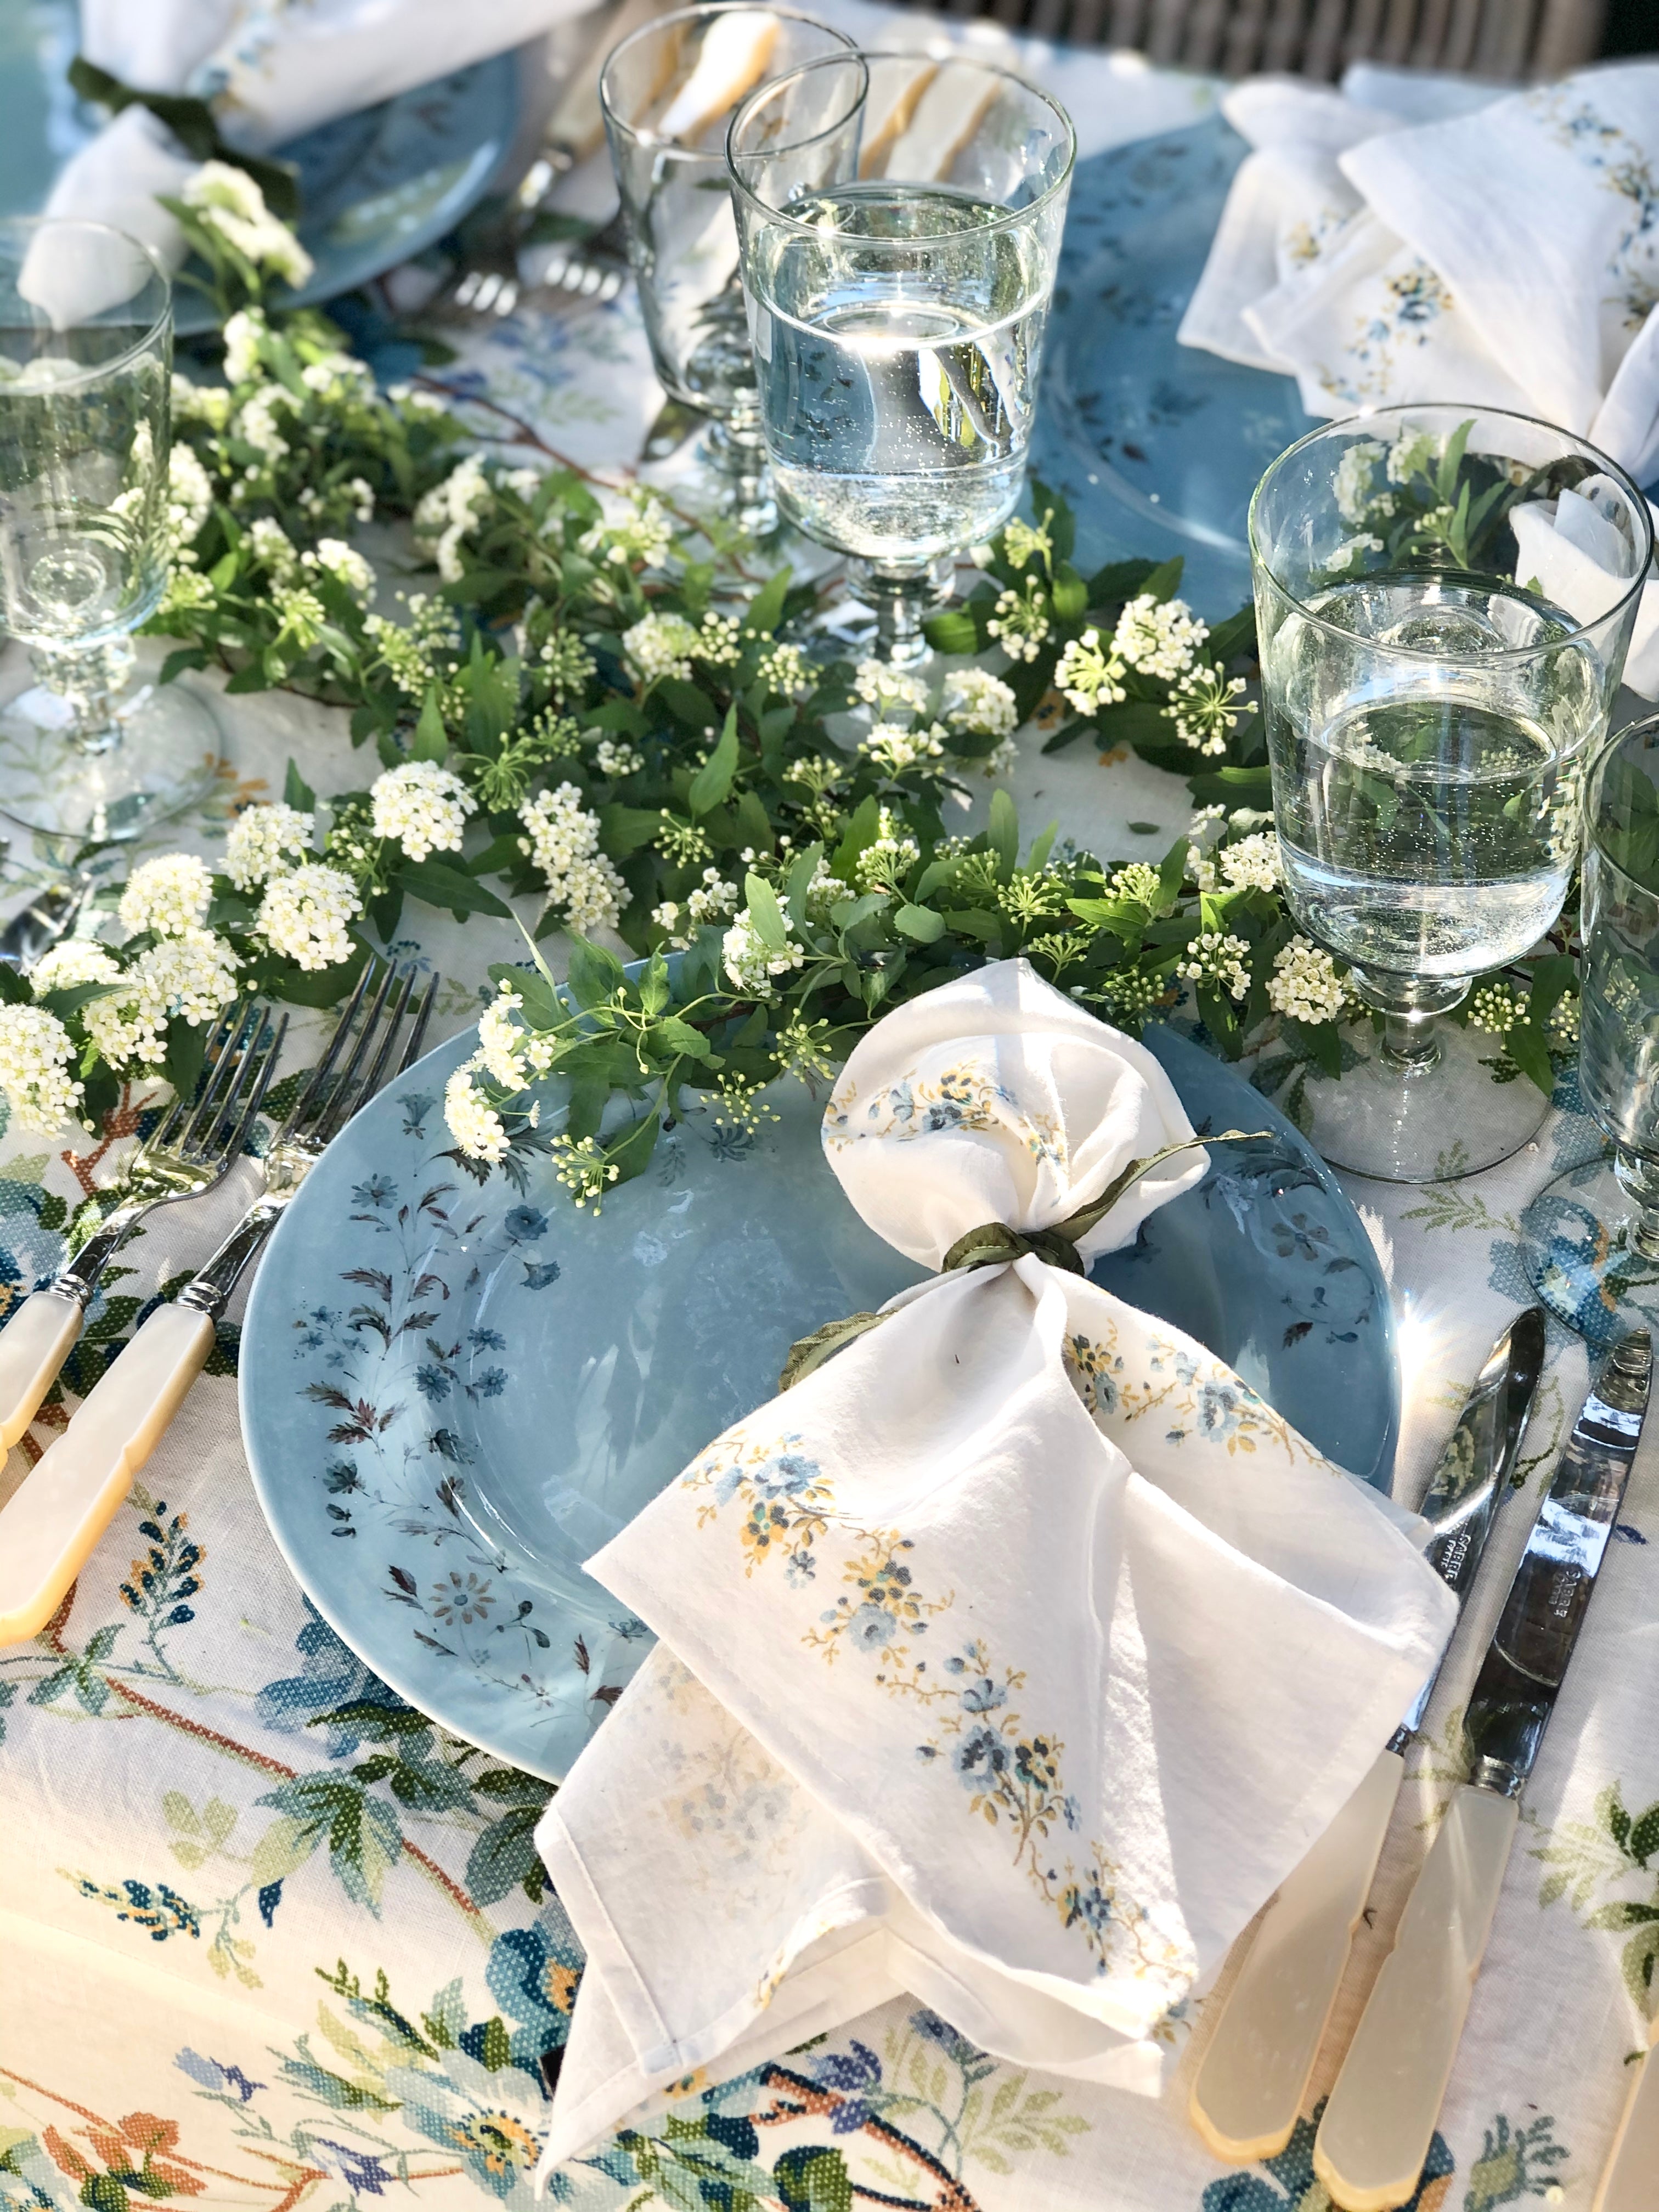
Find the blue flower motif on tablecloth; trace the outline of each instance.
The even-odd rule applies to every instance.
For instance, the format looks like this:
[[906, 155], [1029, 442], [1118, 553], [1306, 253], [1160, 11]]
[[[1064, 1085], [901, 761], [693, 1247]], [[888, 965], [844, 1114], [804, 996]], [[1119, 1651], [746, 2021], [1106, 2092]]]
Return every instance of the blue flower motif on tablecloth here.
[[[1325, 2101], [1322, 2098], [1311, 2118], [1298, 2118], [1286, 2148], [1273, 2157], [1261, 2161], [1259, 2170], [1230, 2173], [1207, 2185], [1200, 2201], [1200, 2212], [1298, 2212], [1303, 2205], [1326, 2199], [1322, 2186], [1316, 2182], [1313, 2166], [1313, 2143]], [[1455, 2170], [1455, 2160], [1442, 2136], [1435, 2131], [1417, 2189], [1401, 2212], [1419, 2212], [1429, 2191]], [[1506, 2197], [1484, 2199], [1488, 2205], [1510, 2200]], [[1432, 2201], [1440, 2202], [1437, 2190]]]
[[1013, 1747], [1004, 1737], [984, 1725], [967, 1731], [954, 1741], [950, 1752], [952, 1766], [963, 1787], [975, 1796], [994, 1790], [1009, 1770]]
[[1195, 1412], [1196, 1425], [1199, 1434], [1212, 1440], [1219, 1440], [1237, 1431], [1246, 1402], [1242, 1389], [1226, 1382], [1211, 1380], [1199, 1388]]
[[175, 2055], [174, 2065], [200, 2086], [216, 2094], [233, 2090], [240, 2104], [246, 2105], [257, 2093], [267, 2087], [265, 2083], [252, 2081], [240, 2068], [198, 2053], [188, 2046]]
[[264, 1726], [285, 1734], [307, 1730], [311, 1740], [321, 1735], [331, 1759], [349, 1757], [358, 1749], [362, 1735], [349, 1724], [332, 1723], [320, 1731], [309, 1728], [318, 1716], [358, 1704], [379, 1705], [392, 1711], [405, 1710], [403, 1700], [365, 1666], [306, 1600], [307, 1620], [295, 1642], [302, 1660], [301, 1673], [268, 1683], [258, 1693], [254, 1708]]
[[459, 2160], [477, 2185], [519, 2212], [533, 2212], [535, 2202], [530, 2182], [539, 2157], [541, 2132], [546, 2126], [546, 2094], [523, 2069], [513, 2064], [493, 2069], [458, 2049], [445, 2053], [442, 2073], [411, 2068], [392, 2069], [386, 2077], [387, 2093], [402, 2100], [402, 2118], [408, 2125]]
[[354, 2191], [382, 2196], [397, 2178], [386, 2166], [380, 2157], [323, 2136], [311, 2136], [307, 2139], [307, 2150], [318, 2165], [326, 2169]]
[[561, 1904], [555, 1898], [544, 1905], [534, 1926], [510, 1929], [495, 1940], [486, 1972], [486, 1984], [510, 2024], [508, 2046], [512, 2062], [539, 2078], [538, 2062], [546, 2052], [562, 2048], [568, 2037], [570, 2019], [583, 1965], [583, 1954]]
[[886, 1607], [866, 1602], [854, 1610], [842, 1632], [856, 1648], [868, 1651], [883, 1648], [892, 1642], [897, 1626], [894, 1616]]

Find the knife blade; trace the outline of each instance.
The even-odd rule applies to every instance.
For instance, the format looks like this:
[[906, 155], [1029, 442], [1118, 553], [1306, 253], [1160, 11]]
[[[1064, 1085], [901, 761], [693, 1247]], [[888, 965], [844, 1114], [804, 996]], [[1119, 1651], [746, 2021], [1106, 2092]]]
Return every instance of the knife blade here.
[[[1188, 2117], [1212, 2154], [1240, 2164], [1276, 2155], [1287, 2146], [1297, 2123], [1404, 1776], [1404, 1753], [1421, 1721], [1439, 1671], [1437, 1666], [1358, 1790], [1282, 1885], [1224, 2001], [1190, 2094]], [[1527, 1309], [1499, 1335], [1469, 1393], [1432, 1474], [1420, 1510], [1436, 1530], [1425, 1555], [1463, 1604], [1473, 1584], [1498, 1510], [1510, 1488], [1543, 1364], [1546, 1337], [1543, 1308]]]
[[1649, 1399], [1652, 1346], [1645, 1330], [1621, 1339], [1582, 1406], [1533, 1528], [1471, 1695], [1465, 1719], [1470, 1778], [1453, 1795], [1321, 2120], [1314, 2152], [1315, 2172], [1343, 2212], [1392, 2212], [1416, 2191], [1448, 2082], [1508, 1863], [1523, 1789], [1533, 1770], [1593, 1593], [1638, 1449]]

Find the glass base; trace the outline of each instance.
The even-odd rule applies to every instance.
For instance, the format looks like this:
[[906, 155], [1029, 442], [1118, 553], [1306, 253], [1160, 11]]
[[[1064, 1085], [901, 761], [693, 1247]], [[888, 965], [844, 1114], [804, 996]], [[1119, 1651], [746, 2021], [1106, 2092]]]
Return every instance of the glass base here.
[[1410, 1063], [1383, 1049], [1382, 1040], [1364, 1032], [1346, 1032], [1365, 1057], [1334, 1080], [1310, 1072], [1303, 1088], [1301, 1126], [1316, 1149], [1335, 1168], [1373, 1178], [1409, 1184], [1449, 1180], [1497, 1164], [1534, 1138], [1547, 1114], [1549, 1101], [1523, 1076], [1499, 1085], [1480, 1062], [1496, 1058], [1500, 1043], [1490, 1035], [1441, 1020], [1424, 1041], [1434, 1048]]
[[915, 574], [900, 578], [880, 574], [866, 561], [847, 559], [847, 591], [814, 619], [814, 629], [835, 648], [859, 658], [875, 657], [898, 671], [913, 671], [925, 666], [933, 657], [922, 625], [950, 600], [954, 588], [956, 557], [946, 553]]
[[200, 697], [174, 684], [161, 686], [146, 683], [117, 702], [107, 725], [88, 743], [77, 732], [74, 709], [62, 693], [40, 684], [13, 698], [0, 714], [0, 814], [28, 830], [68, 845], [127, 841], [145, 834], [150, 826], [185, 812], [207, 797], [218, 780], [227, 746], [219, 720]]
[[[1528, 1207], [1522, 1219], [1522, 1252], [1528, 1275], [1540, 1299], [1559, 1320], [1599, 1350], [1630, 1329], [1645, 1328], [1659, 1332], [1659, 1243], [1644, 1233], [1643, 1213], [1618, 1176], [1612, 1157], [1571, 1169], [1547, 1187]], [[1643, 1249], [1644, 1242], [1656, 1243], [1652, 1252]]]

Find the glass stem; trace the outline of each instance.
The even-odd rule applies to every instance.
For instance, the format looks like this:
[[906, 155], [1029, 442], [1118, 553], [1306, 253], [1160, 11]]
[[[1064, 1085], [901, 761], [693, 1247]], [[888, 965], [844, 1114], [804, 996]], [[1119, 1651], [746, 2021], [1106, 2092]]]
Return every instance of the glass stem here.
[[129, 682], [137, 657], [130, 640], [119, 638], [82, 647], [37, 645], [31, 649], [31, 665], [42, 684], [64, 701], [71, 718], [64, 739], [76, 750], [90, 758], [109, 752], [122, 744], [122, 735], [115, 702]]
[[871, 608], [877, 619], [877, 656], [897, 671], [917, 668], [931, 659], [932, 650], [925, 636], [924, 623], [950, 596], [955, 563], [948, 555], [921, 569], [899, 574], [878, 571], [871, 562], [857, 557], [848, 561], [848, 574], [858, 599]]
[[728, 420], [712, 419], [706, 434], [704, 449], [709, 467], [729, 483], [731, 518], [750, 537], [758, 539], [770, 536], [777, 529], [779, 516], [768, 458], [759, 430], [757, 416], [751, 412], [734, 415]]
[[1441, 1053], [1437, 1030], [1438, 1016], [1460, 1003], [1471, 987], [1468, 979], [1426, 978], [1355, 968], [1352, 969], [1352, 981], [1363, 1002], [1382, 1017], [1382, 1060], [1407, 1074], [1428, 1069], [1438, 1063]]
[[1614, 1166], [1618, 1181], [1632, 1203], [1631, 1243], [1644, 1260], [1659, 1264], [1659, 1167], [1621, 1147], [1616, 1152]]

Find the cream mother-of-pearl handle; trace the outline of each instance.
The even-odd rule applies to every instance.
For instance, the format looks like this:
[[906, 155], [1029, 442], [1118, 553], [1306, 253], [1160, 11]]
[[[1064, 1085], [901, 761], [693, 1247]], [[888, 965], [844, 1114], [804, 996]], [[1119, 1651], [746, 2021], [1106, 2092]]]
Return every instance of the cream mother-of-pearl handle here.
[[1592, 2204], [1591, 2212], [1653, 2212], [1659, 2204], [1659, 2012], [1656, 2012], [1649, 2026], [1649, 2052], [1634, 2064], [1636, 2077]]
[[1446, 2091], [1502, 1886], [1519, 1814], [1518, 1800], [1463, 1785], [1455, 1793], [1402, 1917], [1393, 1950], [1382, 1966], [1323, 2113], [1313, 2150], [1315, 2172], [1342, 2212], [1388, 2212], [1407, 2203], [1417, 2189]]
[[0, 1444], [8, 1451], [22, 1437], [82, 1330], [85, 1316], [79, 1299], [42, 1290], [31, 1294], [0, 1334]]
[[174, 1304], [155, 1311], [101, 1377], [4, 1508], [0, 1510], [0, 1646], [33, 1637], [52, 1618], [206, 1361], [214, 1340], [214, 1320], [196, 1309]]
[[1209, 2149], [1218, 2157], [1243, 2164], [1273, 2156], [1285, 2148], [1293, 2132], [1366, 1901], [1404, 1774], [1403, 1756], [1386, 1749], [1334, 1820], [1285, 1879], [1254, 1935], [1199, 2068], [1189, 2100], [1189, 2118]]

